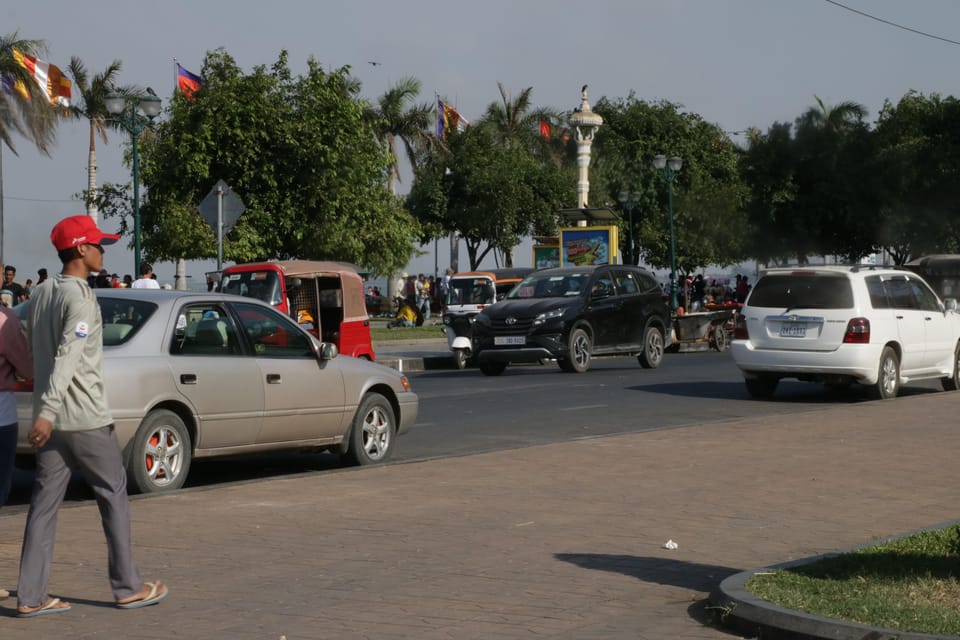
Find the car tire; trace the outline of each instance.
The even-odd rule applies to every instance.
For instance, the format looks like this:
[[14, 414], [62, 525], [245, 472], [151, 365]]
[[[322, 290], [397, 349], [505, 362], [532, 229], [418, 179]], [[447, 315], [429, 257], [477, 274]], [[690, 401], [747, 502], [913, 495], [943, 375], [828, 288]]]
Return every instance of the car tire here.
[[388, 459], [392, 454], [396, 437], [396, 420], [392, 404], [380, 393], [369, 393], [363, 399], [354, 417], [349, 435], [349, 446], [343, 457], [344, 462], [351, 465], [364, 466], [381, 463]]
[[955, 391], [960, 389], [960, 343], [955, 349], [953, 360], [953, 373], [952, 377], [941, 378], [941, 382], [942, 388], [946, 391]]
[[499, 376], [505, 371], [507, 364], [502, 362], [485, 362], [478, 365], [482, 373], [487, 376]]
[[576, 328], [571, 331], [568, 340], [568, 357], [558, 360], [559, 365], [563, 371], [573, 373], [585, 373], [589, 368], [592, 349], [592, 342], [588, 333], [583, 328]]
[[469, 357], [467, 349], [453, 349], [453, 358], [457, 369], [462, 370], [466, 368], [467, 362]]
[[893, 348], [889, 347], [885, 347], [881, 354], [878, 371], [878, 379], [874, 387], [875, 395], [882, 400], [895, 398], [898, 394], [900, 385], [899, 370], [900, 364], [897, 355]]
[[762, 377], [745, 378], [745, 383], [748, 393], [752, 398], [759, 399], [768, 399], [773, 396], [778, 385], [779, 379], [769, 376], [760, 376]]
[[188, 474], [192, 459], [192, 445], [188, 431], [182, 419], [174, 412], [162, 408], [149, 412], [140, 425], [132, 442], [127, 465], [128, 478], [136, 492], [147, 494], [176, 490], [182, 487]]
[[661, 364], [665, 350], [663, 332], [657, 327], [649, 324], [644, 331], [643, 340], [643, 350], [638, 357], [638, 361], [643, 368], [652, 369], [656, 368]]

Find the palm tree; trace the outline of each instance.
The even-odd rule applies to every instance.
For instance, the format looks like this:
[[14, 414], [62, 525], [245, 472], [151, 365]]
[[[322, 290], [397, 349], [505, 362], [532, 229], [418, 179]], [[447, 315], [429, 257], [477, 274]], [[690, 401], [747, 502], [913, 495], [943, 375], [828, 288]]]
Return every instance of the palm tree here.
[[502, 83], [498, 82], [498, 88], [501, 95], [501, 102], [494, 102], [489, 105], [483, 120], [485, 125], [493, 126], [501, 143], [508, 146], [518, 143], [535, 150], [548, 150], [549, 146], [539, 134], [539, 124], [544, 120], [554, 127], [559, 116], [551, 110], [540, 108], [531, 110], [531, 95], [533, 87], [529, 87], [519, 92], [514, 99]]
[[70, 61], [69, 67], [77, 92], [82, 99], [82, 104], [73, 104], [70, 109], [71, 116], [77, 119], [86, 119], [89, 123], [88, 184], [86, 197], [87, 205], [87, 214], [97, 222], [98, 212], [95, 200], [97, 188], [95, 138], [99, 137], [103, 143], [107, 143], [107, 129], [119, 129], [119, 123], [112, 119], [106, 108], [105, 99], [107, 94], [115, 92], [125, 95], [134, 95], [140, 93], [136, 87], [128, 86], [116, 88], [113, 83], [121, 69], [121, 61], [115, 60], [109, 64], [103, 72], [90, 76], [84, 64], [78, 57], [74, 56]]
[[[56, 111], [51, 105], [47, 93], [40, 88], [28, 71], [15, 60], [13, 54], [14, 49], [27, 55], [37, 55], [45, 52], [45, 46], [42, 40], [20, 40], [15, 33], [0, 37], [0, 76], [3, 80], [4, 90], [0, 91], [0, 140], [16, 155], [16, 150], [13, 140], [13, 134], [17, 133], [34, 143], [39, 151], [48, 155], [55, 139]], [[13, 87], [21, 87], [27, 92], [25, 96]]]
[[868, 112], [862, 104], [851, 101], [844, 101], [829, 108], [818, 95], [813, 95], [819, 107], [810, 107], [799, 119], [800, 125], [809, 125], [817, 129], [823, 129], [833, 133], [842, 133], [847, 132], [859, 125]]
[[[51, 105], [47, 92], [41, 89], [26, 69], [14, 59], [13, 49], [27, 55], [36, 55], [46, 51], [43, 41], [17, 39], [19, 34], [15, 33], [0, 37], [0, 78], [3, 86], [0, 90], [0, 162], [0, 265], [4, 264], [3, 251], [3, 202], [2, 149], [4, 145], [17, 155], [13, 140], [13, 133], [21, 135], [33, 143], [41, 153], [49, 156], [55, 137], [55, 129], [57, 122], [57, 112]], [[18, 88], [26, 93], [21, 93]]]
[[393, 159], [389, 181], [390, 192], [396, 194], [396, 183], [400, 180], [399, 169], [398, 138], [403, 144], [412, 166], [416, 166], [417, 154], [433, 146], [436, 138], [430, 134], [431, 119], [434, 112], [433, 107], [425, 102], [407, 107], [409, 103], [419, 95], [421, 88], [420, 81], [412, 77], [404, 77], [379, 98], [376, 107], [370, 114], [374, 120], [377, 137], [386, 143]]

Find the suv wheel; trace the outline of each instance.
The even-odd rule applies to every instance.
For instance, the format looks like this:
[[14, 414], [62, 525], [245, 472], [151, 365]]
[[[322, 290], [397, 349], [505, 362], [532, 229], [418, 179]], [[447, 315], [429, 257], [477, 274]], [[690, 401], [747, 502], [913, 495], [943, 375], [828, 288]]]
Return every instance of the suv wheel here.
[[955, 350], [953, 360], [953, 373], [952, 377], [944, 378], [941, 379], [942, 388], [946, 391], [954, 391], [960, 389], [960, 345], [959, 343]]
[[745, 378], [745, 384], [750, 397], [758, 399], [768, 399], [773, 396], [779, 381], [776, 377], [763, 376], [765, 377]]
[[878, 379], [875, 388], [876, 393], [880, 399], [888, 399], [895, 398], [898, 393], [900, 384], [899, 373], [899, 361], [895, 351], [890, 347], [885, 347], [880, 358]]
[[503, 373], [506, 368], [506, 363], [500, 362], [485, 362], [478, 365], [482, 373], [487, 376], [497, 376]]
[[656, 326], [648, 325], [645, 330], [643, 338], [643, 350], [638, 357], [638, 361], [643, 368], [657, 368], [662, 361], [664, 352], [664, 338], [662, 332]]
[[568, 358], [558, 360], [561, 369], [567, 372], [583, 373], [587, 371], [589, 367], [591, 356], [592, 346], [590, 338], [586, 331], [581, 328], [575, 328], [571, 333], [568, 340]]

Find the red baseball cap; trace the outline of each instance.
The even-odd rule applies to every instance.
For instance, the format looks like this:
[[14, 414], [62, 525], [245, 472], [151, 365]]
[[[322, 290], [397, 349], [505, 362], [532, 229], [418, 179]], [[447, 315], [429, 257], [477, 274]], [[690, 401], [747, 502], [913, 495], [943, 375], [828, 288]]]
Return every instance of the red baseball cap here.
[[121, 237], [116, 234], [105, 234], [97, 227], [92, 218], [87, 215], [75, 215], [64, 219], [55, 225], [51, 233], [51, 240], [58, 252], [83, 244], [106, 245], [115, 243]]

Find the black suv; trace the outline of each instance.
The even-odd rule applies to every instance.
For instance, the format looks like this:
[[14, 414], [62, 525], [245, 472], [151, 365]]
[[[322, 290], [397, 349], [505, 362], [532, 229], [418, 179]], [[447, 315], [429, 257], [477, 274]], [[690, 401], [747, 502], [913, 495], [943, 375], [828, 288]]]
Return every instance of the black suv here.
[[600, 355], [636, 355], [644, 368], [657, 368], [670, 341], [670, 315], [657, 282], [646, 269], [625, 265], [604, 265], [593, 267], [574, 267], [540, 270], [529, 275], [513, 289], [505, 299], [479, 312], [473, 326], [473, 351], [482, 372], [487, 375], [501, 375], [509, 362], [522, 363], [555, 358], [564, 371], [581, 373], [588, 369], [592, 357]]

